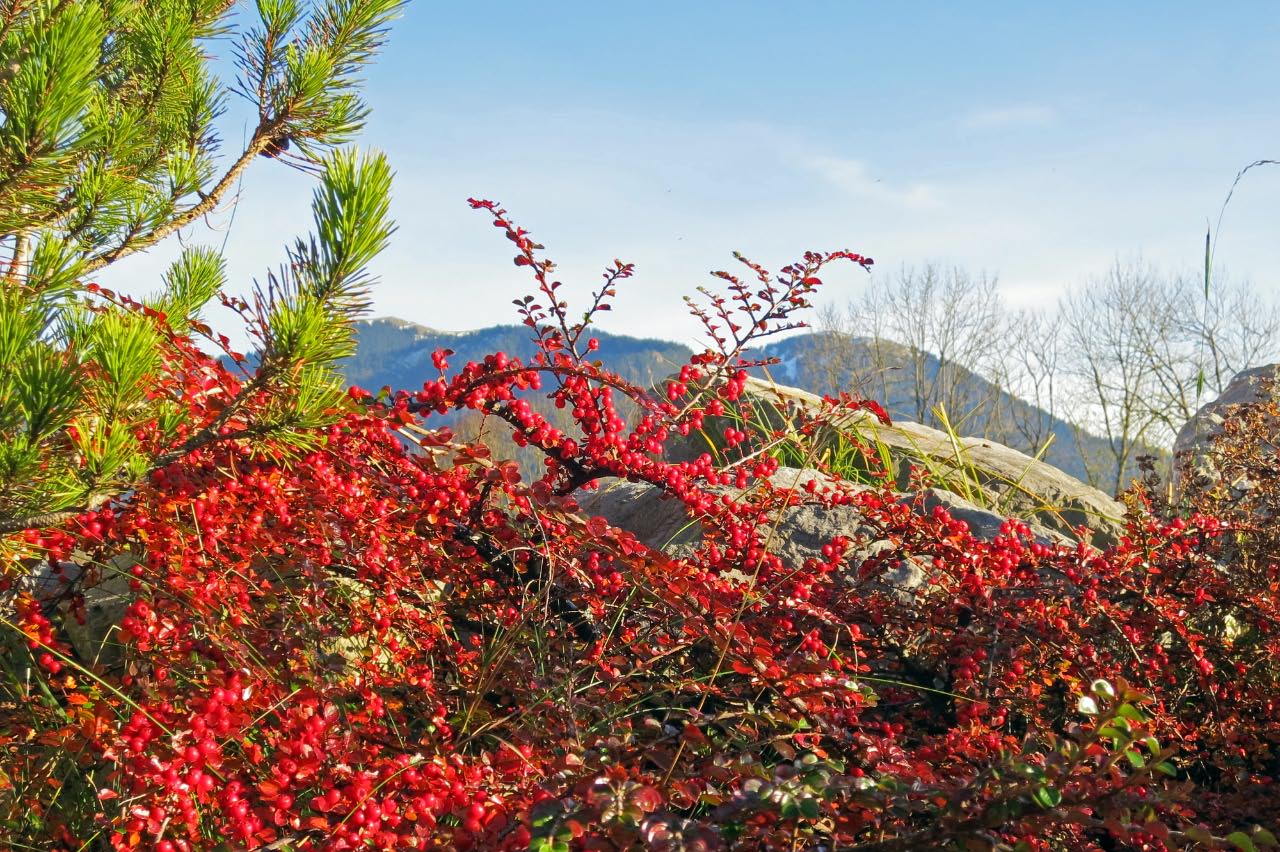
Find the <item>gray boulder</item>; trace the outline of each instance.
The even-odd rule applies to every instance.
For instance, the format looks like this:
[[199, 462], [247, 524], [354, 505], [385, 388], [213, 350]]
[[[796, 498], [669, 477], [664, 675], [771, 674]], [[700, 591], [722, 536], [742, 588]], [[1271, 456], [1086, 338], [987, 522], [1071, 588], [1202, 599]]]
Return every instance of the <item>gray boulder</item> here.
[[[602, 517], [612, 525], [628, 531], [645, 544], [679, 558], [691, 554], [701, 542], [701, 526], [678, 500], [666, 498], [656, 486], [619, 481], [605, 484], [599, 491], [579, 493], [579, 502], [584, 513]], [[868, 559], [897, 547], [889, 541], [878, 540], [857, 506], [826, 507], [811, 503], [784, 508], [765, 535], [767, 548], [789, 566], [799, 568], [807, 558], [821, 558], [821, 547], [839, 535], [858, 541], [858, 549], [849, 555], [846, 576], [851, 583], [857, 582], [857, 568]], [[997, 535], [1006, 518], [968, 502], [958, 495], [935, 488], [920, 493], [900, 495], [899, 499], [925, 514], [940, 506], [958, 520], [964, 521], [976, 536], [989, 540]], [[908, 597], [923, 592], [927, 584], [927, 562], [904, 556], [880, 573], [870, 586]], [[820, 487], [832, 487], [833, 481], [818, 470], [783, 467], [770, 478], [774, 487], [802, 489], [809, 480], [817, 480]], [[1068, 540], [1061, 533], [1032, 522], [1033, 536], [1042, 543], [1053, 544]], [[859, 491], [862, 486], [845, 485]]]
[[[656, 486], [618, 481], [606, 483], [599, 491], [579, 493], [578, 500], [584, 514], [602, 517], [614, 526], [628, 531], [644, 544], [678, 558], [690, 555], [701, 544], [702, 532], [699, 520], [690, 516], [682, 503], [664, 496]], [[769, 529], [763, 531], [767, 549], [792, 567], [800, 567], [807, 558], [821, 558], [821, 548], [838, 535], [867, 538], [870, 531], [857, 508], [848, 506], [827, 508], [803, 504], [784, 509]], [[921, 566], [905, 561], [886, 572], [876, 585], [909, 596], [925, 585], [926, 577]], [[825, 475], [810, 469], [782, 468], [772, 478], [777, 487], [801, 487], [811, 478], [826, 484]], [[852, 570], [866, 559], [890, 547], [888, 542], [869, 541], [849, 559]]]
[[[942, 507], [955, 519], [965, 522], [975, 537], [989, 541], [1000, 535], [1000, 529], [1006, 520], [1005, 516], [978, 506], [952, 492], [939, 488], [929, 488], [915, 494], [902, 495], [901, 501], [924, 513], [932, 512], [935, 507]], [[1046, 526], [1033, 519], [1026, 522], [1035, 541], [1048, 545], [1066, 543], [1075, 540], [1059, 531]]]
[[[16, 593], [27, 593], [40, 602], [47, 614], [58, 613], [55, 622], [82, 662], [111, 668], [121, 661], [120, 645], [116, 634], [125, 611], [134, 598], [130, 585], [130, 570], [137, 561], [131, 554], [118, 555], [96, 569], [91, 579], [84, 577], [87, 554], [76, 551], [70, 560], [52, 566], [45, 560], [28, 560], [25, 573], [8, 595], [0, 597], [0, 615], [12, 617]], [[83, 622], [69, 610], [67, 596], [78, 586], [83, 587]], [[24, 658], [11, 643], [0, 652], [18, 655], [14, 659]]]
[[[1204, 405], [1184, 425], [1177, 434], [1173, 447], [1174, 455], [1173, 483], [1176, 496], [1181, 497], [1216, 485], [1222, 478], [1212, 452], [1212, 441], [1222, 434], [1224, 424], [1244, 406], [1274, 401], [1280, 379], [1280, 364], [1271, 364], [1243, 371], [1235, 375], [1221, 395]], [[1248, 492], [1252, 484], [1242, 479], [1226, 484], [1237, 498]], [[1280, 437], [1280, 423], [1276, 423], [1274, 431]]]
[[131, 575], [128, 570], [138, 561], [131, 556], [125, 555], [114, 558], [104, 566], [101, 580], [84, 590], [84, 624], [69, 615], [62, 623], [69, 640], [80, 659], [111, 668], [121, 662], [122, 655], [117, 630], [126, 610], [136, 598], [130, 587]]
[[[909, 421], [897, 421], [887, 426], [865, 411], [846, 413], [816, 438], [820, 450], [835, 443], [839, 433], [858, 435], [866, 441], [883, 446], [894, 464], [898, 490], [907, 491], [911, 466], [924, 467], [934, 474], [934, 485], [972, 502], [971, 497], [980, 498], [984, 507], [996, 516], [1010, 515], [1075, 539], [1077, 526], [1086, 528], [1085, 541], [1101, 548], [1114, 544], [1123, 533], [1124, 507], [1104, 493], [1043, 462], [986, 438], [953, 438], [940, 430]], [[758, 417], [775, 429], [786, 430], [793, 415], [818, 411], [822, 404], [821, 398], [805, 391], [750, 377], [744, 390]], [[688, 460], [712, 448], [706, 438], [721, 433], [725, 425], [713, 424], [698, 437], [674, 442], [667, 457], [674, 461]]]

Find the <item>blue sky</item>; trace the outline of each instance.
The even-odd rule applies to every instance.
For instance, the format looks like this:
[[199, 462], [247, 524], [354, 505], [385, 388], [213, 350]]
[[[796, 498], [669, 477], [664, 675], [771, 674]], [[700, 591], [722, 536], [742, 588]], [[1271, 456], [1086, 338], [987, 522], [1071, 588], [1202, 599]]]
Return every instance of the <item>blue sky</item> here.
[[[848, 248], [875, 257], [881, 271], [932, 261], [996, 274], [1014, 306], [1046, 304], [1119, 258], [1140, 257], [1170, 270], [1193, 270], [1201, 263], [1206, 220], [1214, 218], [1237, 170], [1253, 160], [1280, 156], [1280, 3], [410, 2], [381, 61], [370, 70], [367, 91], [373, 114], [363, 143], [386, 150], [396, 170], [394, 243], [377, 264], [376, 311], [444, 329], [465, 329], [516, 319], [509, 302], [527, 289], [507, 244], [465, 201], [470, 195], [499, 199], [559, 263], [572, 294], [587, 294], [602, 267], [615, 257], [637, 263], [637, 276], [620, 293], [608, 330], [692, 341], [697, 329], [680, 300], [738, 249], [772, 268], [810, 249]], [[283, 258], [283, 247], [308, 227], [308, 179], [266, 159], [247, 178], [234, 220], [225, 213], [210, 220], [218, 229], [231, 225], [226, 246], [237, 291]], [[1225, 219], [1216, 259], [1233, 277], [1249, 278], [1265, 293], [1280, 291], [1280, 168], [1254, 171], [1238, 191]], [[825, 300], [842, 303], [857, 296], [867, 277], [852, 271], [831, 278]], [[156, 251], [115, 274], [153, 281], [173, 249]], [[224, 131], [234, 145], [249, 120], [235, 103]], [[194, 228], [186, 239], [220, 244], [225, 233]]]

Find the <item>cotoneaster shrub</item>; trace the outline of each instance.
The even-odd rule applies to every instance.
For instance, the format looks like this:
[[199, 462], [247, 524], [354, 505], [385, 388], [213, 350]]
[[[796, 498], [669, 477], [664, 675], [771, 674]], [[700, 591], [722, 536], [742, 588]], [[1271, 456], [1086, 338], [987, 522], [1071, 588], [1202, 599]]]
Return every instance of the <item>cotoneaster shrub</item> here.
[[[1035, 542], [1016, 520], [988, 543], [943, 512], [913, 514], [885, 486], [864, 491], [818, 475], [791, 489], [772, 484], [774, 436], [731, 427], [721, 438], [745, 451], [734, 467], [663, 461], [663, 445], [727, 413], [750, 425], [740, 394], [754, 341], [797, 324], [828, 265], [871, 262], [853, 252], [812, 253], [775, 275], [750, 262], [693, 306], [717, 346], [694, 357], [658, 394], [629, 384], [594, 359], [590, 323], [632, 267], [611, 267], [580, 323], [530, 236], [492, 202], [473, 201], [513, 243], [536, 288], [517, 304], [535, 343], [529, 358], [503, 353], [458, 366], [442, 351], [421, 387], [375, 395], [352, 389], [350, 404], [292, 453], [266, 439], [205, 444], [155, 470], [127, 494], [65, 524], [11, 535], [3, 585], [12, 603], [4, 622], [23, 639], [6, 658], [0, 702], [0, 824], [11, 848], [148, 850], [567, 849], [1081, 850], [1269, 847], [1280, 810], [1276, 556], [1261, 555], [1241, 574], [1226, 560], [1233, 523], [1202, 512], [1174, 518], [1135, 492], [1129, 535], [1109, 552]], [[653, 484], [685, 507], [703, 535], [696, 553], [676, 560], [579, 511], [574, 494], [618, 478]], [[767, 549], [778, 510], [798, 503], [858, 507], [883, 549], [855, 569], [847, 560], [866, 541], [836, 537], [805, 566], [785, 566]], [[214, 422], [254, 379], [239, 375], [176, 334], [163, 337], [164, 357], [181, 363], [164, 387], [193, 431]], [[65, 626], [82, 615], [85, 591], [124, 570], [130, 597], [108, 656], [84, 660], [68, 641]], [[450, 411], [476, 411], [511, 424], [517, 441], [545, 455], [545, 474], [532, 480], [480, 443], [461, 443], [432, 419]], [[906, 558], [928, 566], [929, 585], [907, 598], [875, 581]], [[573, 415], [573, 430], [552, 428], [527, 400], [540, 393]], [[67, 577], [53, 594], [30, 587], [34, 559]], [[256, 414], [249, 403], [218, 427], [236, 430]], [[617, 411], [623, 398], [641, 413], [628, 423]], [[871, 406], [846, 397], [829, 407]]]

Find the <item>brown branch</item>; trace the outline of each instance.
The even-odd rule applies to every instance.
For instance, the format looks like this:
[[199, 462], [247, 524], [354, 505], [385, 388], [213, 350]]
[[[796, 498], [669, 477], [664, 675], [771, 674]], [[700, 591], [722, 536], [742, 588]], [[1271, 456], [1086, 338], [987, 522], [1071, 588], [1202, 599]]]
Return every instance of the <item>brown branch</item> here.
[[42, 513], [25, 517], [0, 522], [0, 536], [29, 529], [40, 529], [59, 525], [84, 513], [98, 508], [110, 499], [110, 495], [99, 495], [88, 500], [83, 506], [75, 508]]
[[149, 247], [212, 211], [256, 156], [264, 152], [273, 144], [278, 143], [284, 124], [279, 118], [267, 124], [260, 125], [243, 153], [208, 193], [203, 194], [199, 202], [148, 233], [131, 236], [116, 248], [93, 257], [82, 267], [82, 274], [88, 275], [126, 256]]
[[232, 436], [221, 436], [221, 430], [243, 407], [246, 401], [255, 394], [274, 377], [274, 372], [264, 367], [260, 369], [250, 382], [244, 385], [237, 394], [212, 421], [181, 445], [156, 458], [151, 466], [153, 470], [162, 468], [194, 451], [224, 438], [237, 438], [260, 432], [262, 430], [248, 429], [241, 430]]
[[11, 257], [4, 272], [2, 277], [13, 283], [18, 283], [21, 269], [25, 264], [25, 257], [29, 250], [29, 237], [26, 231], [20, 230], [14, 234], [14, 244]]

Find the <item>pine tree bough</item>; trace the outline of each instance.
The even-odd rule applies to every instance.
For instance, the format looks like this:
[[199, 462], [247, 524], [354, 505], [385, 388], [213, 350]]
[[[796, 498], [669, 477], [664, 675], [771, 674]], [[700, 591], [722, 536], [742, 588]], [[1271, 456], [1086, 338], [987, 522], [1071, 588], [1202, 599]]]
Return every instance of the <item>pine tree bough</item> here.
[[[232, 29], [227, 0], [197, 0], [178, 14], [145, 4], [11, 3], [0, 9], [0, 55], [12, 70], [0, 84], [0, 250], [7, 249], [0, 335], [0, 533], [51, 525], [101, 510], [150, 474], [211, 443], [285, 436], [334, 420], [347, 404], [335, 364], [351, 350], [350, 324], [367, 305], [367, 265], [393, 231], [387, 212], [390, 169], [380, 154], [362, 156], [339, 147], [356, 135], [367, 111], [359, 100], [360, 68], [378, 52], [400, 4], [394, 0], [337, 0], [310, 10], [293, 2], [263, 3], [256, 24]], [[293, 245], [286, 262], [249, 301], [226, 299], [224, 261], [209, 249], [190, 246], [169, 270], [160, 296], [141, 303], [88, 281], [88, 276], [165, 239], [215, 211], [258, 155], [288, 149], [290, 161], [320, 175], [314, 203], [316, 234]], [[183, 397], [202, 394], [213, 376], [188, 333], [203, 335], [217, 348], [228, 345], [198, 320], [204, 305], [221, 297], [244, 315], [265, 364], [224, 396], [220, 411], [204, 424], [183, 418]], [[237, 37], [240, 78], [233, 89], [253, 105], [258, 117], [248, 145], [219, 176], [213, 169], [219, 143], [213, 128], [231, 93], [209, 72], [206, 42], [230, 35]], [[171, 15], [163, 27], [155, 27], [155, 15]]]

